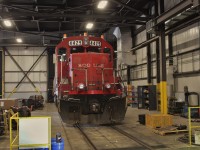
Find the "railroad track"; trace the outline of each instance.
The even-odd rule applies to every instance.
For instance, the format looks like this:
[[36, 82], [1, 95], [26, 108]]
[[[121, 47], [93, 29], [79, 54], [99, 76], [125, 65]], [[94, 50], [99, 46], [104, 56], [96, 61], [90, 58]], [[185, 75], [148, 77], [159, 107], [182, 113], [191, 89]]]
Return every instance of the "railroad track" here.
[[129, 134], [126, 132], [114, 126], [110, 126], [110, 127], [123, 135], [127, 137], [136, 142], [142, 146], [146, 149], [151, 150], [155, 149], [153, 148], [149, 145], [146, 143], [142, 141], [130, 134]]
[[[127, 137], [138, 144], [142, 146], [144, 149], [152, 150], [155, 149], [151, 147], [151, 146], [135, 137], [120, 129], [114, 126], [108, 126], [111, 128], [121, 134]], [[90, 145], [94, 150], [98, 150], [98, 149], [92, 141], [91, 138], [92, 140], [92, 138], [88, 136], [86, 132], [84, 130], [79, 123], [75, 123], [74, 126], [74, 127], [78, 128], [81, 133]]]
[[97, 148], [87, 135], [83, 130], [78, 122], [74, 124], [74, 127], [78, 128], [81, 133], [85, 138], [90, 145], [94, 150], [99, 150]]

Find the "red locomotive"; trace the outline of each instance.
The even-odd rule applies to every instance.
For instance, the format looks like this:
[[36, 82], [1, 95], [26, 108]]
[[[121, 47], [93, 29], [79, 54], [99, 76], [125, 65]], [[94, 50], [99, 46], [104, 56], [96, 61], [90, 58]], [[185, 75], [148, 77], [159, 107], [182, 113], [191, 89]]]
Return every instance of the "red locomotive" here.
[[56, 57], [56, 67], [54, 84], [55, 86], [54, 90], [55, 92], [55, 101], [57, 105], [61, 116], [64, 121], [77, 121], [87, 123], [91, 123], [106, 124], [116, 122], [121, 122], [124, 118], [126, 111], [126, 101], [125, 94], [123, 94], [123, 91], [120, 77], [116, 77], [113, 66], [113, 55], [114, 51], [111, 45], [102, 38], [83, 35], [85, 36], [80, 36], [70, 37], [63, 39], [63, 41], [58, 44], [55, 51]]

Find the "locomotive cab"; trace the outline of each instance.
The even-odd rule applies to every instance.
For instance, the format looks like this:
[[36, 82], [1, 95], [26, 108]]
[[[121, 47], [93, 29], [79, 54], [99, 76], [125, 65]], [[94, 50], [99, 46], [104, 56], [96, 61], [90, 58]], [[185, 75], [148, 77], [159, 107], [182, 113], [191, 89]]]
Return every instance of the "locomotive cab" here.
[[57, 106], [63, 121], [70, 122], [95, 123], [101, 124], [105, 124], [115, 122], [121, 122], [124, 118], [126, 110], [126, 101], [123, 92], [122, 84], [120, 82], [120, 77], [117, 77], [114, 69], [113, 68], [113, 47], [102, 38], [83, 36], [78, 37], [71, 37], [67, 38], [60, 43], [56, 48], [56, 72], [55, 81], [56, 79], [55, 93]]

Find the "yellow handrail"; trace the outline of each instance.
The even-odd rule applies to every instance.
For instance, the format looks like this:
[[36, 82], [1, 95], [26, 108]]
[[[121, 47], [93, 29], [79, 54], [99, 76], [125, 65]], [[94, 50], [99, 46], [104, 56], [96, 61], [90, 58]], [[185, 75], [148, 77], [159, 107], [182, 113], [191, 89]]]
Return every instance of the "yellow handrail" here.
[[[44, 116], [40, 117], [19, 117], [19, 114], [17, 113], [13, 114], [12, 112], [11, 115], [12, 113], [12, 117], [10, 117], [10, 150], [11, 150], [15, 147], [33, 147], [37, 148], [42, 147], [47, 147], [51, 150], [51, 117], [42, 117]], [[19, 135], [20, 137], [19, 130], [19, 120], [21, 119], [25, 120], [23, 119], [39, 119], [37, 118], [42, 119], [48, 119], [48, 143], [38, 144], [19, 144]], [[15, 120], [17, 124], [17, 132], [15, 137], [13, 137], [12, 124], [13, 120]]]
[[189, 128], [189, 146], [193, 145], [192, 144], [192, 129], [196, 128], [200, 128], [200, 124], [199, 126], [192, 126], [191, 119], [191, 109], [200, 109], [200, 107], [188, 107], [188, 116], [189, 126], [188, 124]]

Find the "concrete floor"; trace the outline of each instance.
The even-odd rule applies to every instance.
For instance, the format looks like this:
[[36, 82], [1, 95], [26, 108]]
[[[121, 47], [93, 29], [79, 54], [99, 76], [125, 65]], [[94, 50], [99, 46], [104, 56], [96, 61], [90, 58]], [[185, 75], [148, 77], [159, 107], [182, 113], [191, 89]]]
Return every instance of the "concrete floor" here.
[[[155, 134], [152, 129], [148, 128], [145, 126], [138, 123], [138, 114], [153, 113], [159, 113], [155, 111], [150, 111], [142, 109], [133, 108], [129, 106], [127, 112], [124, 122], [120, 125], [117, 125], [117, 127], [133, 135], [151, 146], [155, 149], [175, 149], [173, 150], [180, 149], [182, 150], [187, 149], [200, 149], [200, 147], [188, 147], [188, 145], [176, 140], [184, 134], [175, 134], [163, 136]], [[61, 133], [64, 140], [65, 150], [88, 150], [92, 149], [87, 142], [80, 133], [80, 132], [71, 125], [63, 123], [59, 115], [58, 114], [57, 109], [53, 103], [47, 103], [43, 109], [44, 110], [37, 110], [32, 112], [32, 116], [51, 116], [52, 120], [52, 137], [55, 137], [56, 133], [59, 132]], [[84, 130], [92, 140], [92, 141], [98, 149], [105, 150], [110, 150], [115, 149], [119, 150], [144, 149], [137, 143], [130, 140], [130, 139], [106, 126], [84, 126]], [[9, 135], [5, 135], [0, 137], [0, 150], [9, 149]], [[187, 119], [177, 116], [173, 117], [175, 124], [183, 124], [188, 125]]]

